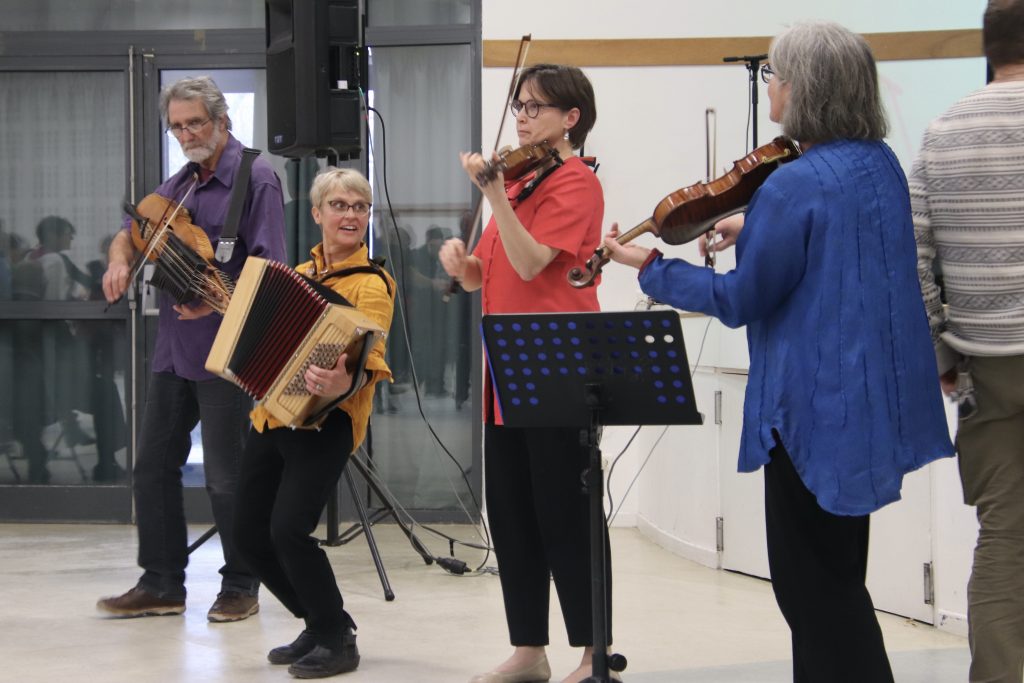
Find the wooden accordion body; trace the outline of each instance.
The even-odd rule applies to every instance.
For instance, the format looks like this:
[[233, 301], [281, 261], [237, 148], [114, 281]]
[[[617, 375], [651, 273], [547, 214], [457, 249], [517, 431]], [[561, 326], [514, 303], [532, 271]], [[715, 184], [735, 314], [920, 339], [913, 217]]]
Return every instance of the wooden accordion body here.
[[337, 399], [310, 395], [306, 390], [304, 375], [310, 364], [332, 368], [342, 353], [347, 353], [351, 371], [359, 358], [364, 359], [374, 343], [386, 335], [378, 324], [352, 307], [331, 303], [297, 272], [284, 264], [256, 257], [249, 257], [237, 282], [205, 366], [207, 370], [241, 387], [274, 417], [290, 427], [308, 426], [309, 419]]

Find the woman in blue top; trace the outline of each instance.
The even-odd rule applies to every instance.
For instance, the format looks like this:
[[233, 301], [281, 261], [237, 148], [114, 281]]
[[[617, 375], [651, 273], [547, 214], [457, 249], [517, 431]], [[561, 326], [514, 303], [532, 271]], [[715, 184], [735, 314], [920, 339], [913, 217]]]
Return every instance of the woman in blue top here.
[[887, 130], [874, 60], [865, 40], [838, 25], [822, 23], [796, 25], [774, 39], [763, 73], [771, 103], [770, 118], [802, 146], [803, 156], [775, 171], [752, 198], [744, 220], [724, 221], [716, 227], [725, 238], [713, 247], [721, 249], [736, 243], [736, 269], [723, 275], [637, 246], [616, 244], [617, 225], [604, 242], [615, 261], [640, 268], [639, 281], [645, 294], [682, 309], [703, 312], [732, 327], [747, 325], [750, 362], [739, 463], [740, 472], [764, 467], [768, 553], [775, 597], [792, 631], [794, 682], [892, 682], [881, 633], [865, 583], [870, 513], [899, 498], [903, 475], [951, 452], [934, 357], [916, 273], [916, 254], [906, 179], [893, 153], [882, 140]]

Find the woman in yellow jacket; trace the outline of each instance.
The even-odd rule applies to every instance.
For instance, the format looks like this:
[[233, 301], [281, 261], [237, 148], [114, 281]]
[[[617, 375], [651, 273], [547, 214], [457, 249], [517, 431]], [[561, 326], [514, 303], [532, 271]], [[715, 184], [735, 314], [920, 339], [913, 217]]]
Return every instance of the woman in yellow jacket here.
[[[315, 396], [340, 397], [357, 388], [313, 429], [291, 429], [278, 422], [259, 406], [252, 413], [253, 426], [243, 457], [237, 501], [236, 528], [239, 550], [253, 574], [306, 626], [294, 642], [271, 650], [267, 657], [272, 664], [290, 664], [288, 672], [300, 678], [321, 678], [354, 670], [359, 662], [354, 620], [347, 614], [330, 562], [312, 534], [349, 457], [365, 438], [376, 382], [390, 381], [391, 373], [384, 360], [384, 343], [378, 343], [371, 350], [362, 373], [354, 376], [346, 370], [344, 354], [333, 368], [310, 367], [305, 374], [306, 389]], [[395, 286], [389, 275], [369, 261], [365, 239], [372, 200], [370, 184], [355, 170], [330, 168], [317, 176], [310, 191], [313, 217], [322, 230], [322, 242], [311, 250], [312, 260], [297, 267], [298, 272], [338, 293], [387, 331], [392, 320]]]

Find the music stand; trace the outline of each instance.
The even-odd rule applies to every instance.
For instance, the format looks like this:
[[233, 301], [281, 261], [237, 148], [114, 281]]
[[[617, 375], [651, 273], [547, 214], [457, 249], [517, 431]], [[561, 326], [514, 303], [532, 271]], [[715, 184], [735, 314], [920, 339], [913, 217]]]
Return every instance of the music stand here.
[[481, 325], [487, 362], [505, 425], [513, 427], [579, 427], [589, 451], [589, 462], [583, 478], [589, 498], [591, 551], [593, 634], [593, 660], [591, 681], [609, 683], [609, 667], [619, 672], [626, 667], [625, 656], [609, 653], [606, 594], [605, 521], [603, 505], [603, 474], [599, 444], [600, 425], [647, 425], [700, 424], [703, 420], [696, 407], [678, 312], [670, 311], [598, 313], [555, 313], [484, 315]]

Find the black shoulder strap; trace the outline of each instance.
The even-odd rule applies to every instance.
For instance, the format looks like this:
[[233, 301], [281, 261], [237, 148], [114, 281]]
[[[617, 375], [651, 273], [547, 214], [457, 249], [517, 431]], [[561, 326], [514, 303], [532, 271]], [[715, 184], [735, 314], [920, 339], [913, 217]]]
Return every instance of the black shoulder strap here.
[[370, 273], [375, 274], [383, 280], [389, 296], [392, 296], [392, 288], [388, 279], [383, 270], [382, 265], [371, 259], [368, 261], [367, 265], [355, 266], [345, 268], [329, 272], [322, 276], [319, 281], [324, 282], [330, 278], [339, 277], [344, 277], [352, 274], [361, 273]]
[[251, 167], [254, 160], [260, 153], [259, 149], [244, 148], [240, 165], [237, 171], [232, 187], [228, 212], [222, 233], [219, 239], [215, 255], [217, 260], [223, 263], [229, 260], [233, 252], [242, 210], [248, 192]]

